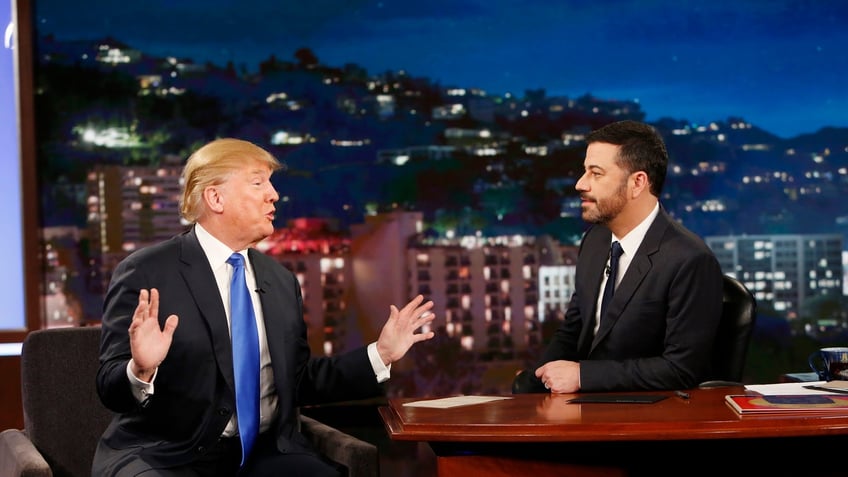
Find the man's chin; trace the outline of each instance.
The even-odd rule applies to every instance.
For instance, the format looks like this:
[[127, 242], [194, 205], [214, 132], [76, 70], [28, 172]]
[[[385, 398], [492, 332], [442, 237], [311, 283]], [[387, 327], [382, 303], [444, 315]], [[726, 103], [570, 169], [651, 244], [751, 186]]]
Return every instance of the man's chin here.
[[258, 238], [257, 242], [265, 239], [273, 234], [275, 230], [273, 225], [274, 224], [270, 222], [262, 228], [261, 233], [260, 231], [261, 236], [262, 237]]
[[605, 224], [606, 220], [602, 217], [597, 214], [583, 213], [582, 218], [585, 222], [593, 224]]
[[598, 215], [595, 210], [588, 210], [584, 207], [581, 214], [581, 218], [586, 222], [591, 223], [598, 223]]

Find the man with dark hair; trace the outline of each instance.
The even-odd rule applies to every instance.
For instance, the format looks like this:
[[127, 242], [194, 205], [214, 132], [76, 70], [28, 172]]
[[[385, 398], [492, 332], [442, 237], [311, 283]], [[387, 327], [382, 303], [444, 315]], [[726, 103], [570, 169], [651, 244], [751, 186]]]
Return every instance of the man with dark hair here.
[[595, 130], [588, 135], [583, 174], [575, 185], [580, 194], [583, 219], [593, 224], [584, 234], [579, 251], [574, 293], [565, 314], [564, 322], [556, 331], [536, 367], [518, 377], [518, 392], [557, 392], [681, 389], [692, 388], [710, 375], [711, 352], [721, 313], [722, 299], [722, 272], [714, 255], [701, 239], [670, 217], [659, 202], [669, 159], [663, 140], [653, 127], [636, 121], [620, 121]]

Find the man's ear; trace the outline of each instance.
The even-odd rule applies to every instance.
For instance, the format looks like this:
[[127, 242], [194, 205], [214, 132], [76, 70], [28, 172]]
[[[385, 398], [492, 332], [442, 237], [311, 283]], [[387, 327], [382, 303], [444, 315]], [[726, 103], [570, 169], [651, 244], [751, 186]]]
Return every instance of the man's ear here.
[[212, 212], [219, 213], [223, 212], [224, 200], [221, 191], [218, 186], [209, 186], [204, 189], [202, 196], [208, 210]]
[[630, 179], [632, 185], [632, 189], [631, 195], [634, 199], [638, 197], [644, 193], [650, 193], [650, 183], [647, 174], [643, 171], [637, 171], [632, 173]]

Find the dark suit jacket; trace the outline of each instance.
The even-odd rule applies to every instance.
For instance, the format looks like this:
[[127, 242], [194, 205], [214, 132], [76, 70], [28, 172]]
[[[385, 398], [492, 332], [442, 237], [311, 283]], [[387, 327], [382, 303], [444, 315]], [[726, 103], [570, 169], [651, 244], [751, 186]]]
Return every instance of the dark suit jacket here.
[[661, 208], [617, 288], [596, 335], [592, 336], [599, 289], [609, 253], [612, 232], [604, 226], [593, 226], [585, 234], [580, 247], [573, 295], [563, 323], [554, 334], [539, 363], [527, 373], [532, 377], [522, 385], [538, 392], [547, 392], [533, 373], [538, 366], [554, 360], [580, 361], [581, 391], [685, 389], [694, 387], [710, 374], [711, 352], [722, 309], [722, 271], [712, 252], [701, 239], [670, 218]]
[[[214, 444], [235, 411], [234, 377], [231, 345], [225, 309], [211, 269], [193, 229], [168, 241], [135, 252], [117, 265], [105, 299], [97, 389], [103, 404], [118, 414], [103, 435], [94, 460], [95, 475], [110, 474], [124, 462], [140, 457], [155, 468], [185, 464]], [[309, 446], [297, 430], [297, 407], [305, 404], [370, 397], [382, 394], [383, 388], [377, 382], [364, 347], [336, 357], [311, 358], [302, 313], [302, 296], [296, 277], [282, 265], [256, 250], [248, 251], [258, 285], [265, 292], [260, 294], [278, 401], [279, 419], [271, 426], [281, 452], [301, 451]], [[172, 314], [178, 315], [179, 321], [170, 350], [156, 373], [154, 395], [142, 407], [132, 395], [126, 368], [131, 357], [128, 330], [138, 299], [139, 289], [157, 287], [160, 293], [159, 324]]]

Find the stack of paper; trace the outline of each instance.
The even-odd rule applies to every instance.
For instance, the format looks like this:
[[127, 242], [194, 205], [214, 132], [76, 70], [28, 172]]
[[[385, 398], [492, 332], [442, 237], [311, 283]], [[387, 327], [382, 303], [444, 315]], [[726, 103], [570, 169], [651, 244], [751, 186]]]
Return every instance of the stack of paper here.
[[794, 394], [798, 395], [805, 394], [828, 394], [828, 392], [812, 388], [811, 387], [828, 383], [825, 381], [817, 381], [815, 382], [794, 382], [769, 384], [745, 385], [746, 390], [756, 392], [763, 395], [790, 395]]
[[511, 399], [511, 397], [503, 396], [489, 396], [472, 395], [468, 396], [459, 396], [435, 399], [424, 400], [404, 403], [403, 406], [410, 407], [436, 408], [443, 409], [461, 406], [480, 404], [498, 400]]
[[848, 381], [828, 381], [830, 382], [812, 383], [808, 384], [803, 387], [809, 389], [822, 391], [834, 393], [839, 393], [844, 394], [848, 393]]
[[750, 414], [815, 412], [822, 413], [839, 412], [844, 413], [848, 411], [848, 395], [836, 394], [829, 395], [815, 394], [783, 394], [779, 395], [727, 395], [725, 398], [729, 405], [738, 413], [744, 415]]

